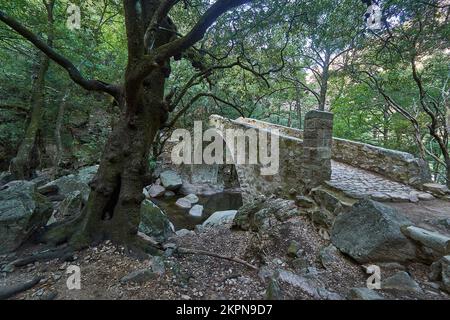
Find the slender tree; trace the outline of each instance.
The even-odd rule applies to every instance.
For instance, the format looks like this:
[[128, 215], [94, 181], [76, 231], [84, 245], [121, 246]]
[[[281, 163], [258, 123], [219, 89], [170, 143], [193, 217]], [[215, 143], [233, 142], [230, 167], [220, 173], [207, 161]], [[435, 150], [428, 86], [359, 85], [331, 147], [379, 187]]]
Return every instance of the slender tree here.
[[[32, 177], [35, 169], [39, 166], [39, 149], [37, 145], [37, 140], [40, 129], [43, 108], [45, 103], [45, 79], [50, 63], [49, 57], [45, 54], [39, 51], [37, 55], [37, 61], [34, 67], [33, 80], [30, 103], [31, 107], [31, 113], [28, 126], [26, 130], [25, 135], [19, 147], [16, 155], [11, 162], [10, 167], [10, 171], [15, 179], [28, 179]], [[42, 0], [46, 10], [47, 22], [47, 39], [45, 44], [48, 48], [52, 48], [54, 39], [53, 24], [54, 22], [53, 11], [55, 0]]]

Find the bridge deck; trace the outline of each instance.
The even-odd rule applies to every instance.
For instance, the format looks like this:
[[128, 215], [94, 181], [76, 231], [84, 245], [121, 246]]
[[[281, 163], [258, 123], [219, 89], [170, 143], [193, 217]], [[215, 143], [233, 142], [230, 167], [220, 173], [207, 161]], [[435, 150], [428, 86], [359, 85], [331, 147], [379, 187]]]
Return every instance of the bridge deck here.
[[428, 193], [422, 192], [408, 185], [393, 181], [387, 178], [369, 171], [355, 167], [336, 161], [332, 161], [332, 175], [331, 180], [328, 185], [336, 189], [353, 198], [358, 198], [369, 197], [375, 200], [381, 201], [408, 202], [416, 202], [420, 200], [432, 200], [433, 196]]

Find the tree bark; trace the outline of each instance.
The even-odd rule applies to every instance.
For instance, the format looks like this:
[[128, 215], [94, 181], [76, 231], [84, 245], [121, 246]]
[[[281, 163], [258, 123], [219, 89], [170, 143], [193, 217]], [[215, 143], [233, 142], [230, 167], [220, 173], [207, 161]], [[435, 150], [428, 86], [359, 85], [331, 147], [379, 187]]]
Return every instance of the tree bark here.
[[[32, 92], [30, 102], [31, 110], [31, 115], [28, 126], [15, 158], [13, 158], [10, 164], [10, 171], [15, 179], [32, 179], [35, 170], [39, 165], [39, 153], [36, 141], [40, 128], [42, 115], [42, 111], [45, 101], [45, 78], [49, 67], [50, 61], [48, 56], [40, 52], [38, 55], [38, 61], [37, 70], [33, 75], [33, 79]], [[47, 45], [52, 48], [54, 35], [53, 32], [53, 24], [54, 20], [53, 16], [54, 0], [43, 1], [46, 8], [47, 16], [48, 33], [47, 38]]]
[[320, 89], [319, 100], [319, 105], [318, 109], [321, 111], [325, 111], [325, 109], [327, 94], [328, 89], [329, 71], [331, 55], [328, 50], [325, 53], [324, 65], [323, 66], [321, 77]]
[[42, 54], [39, 54], [39, 58], [38, 69], [34, 76], [30, 105], [32, 110], [30, 119], [25, 134], [25, 136], [20, 145], [15, 158], [11, 160], [10, 171], [14, 178], [19, 180], [30, 179], [33, 177], [35, 169], [39, 166], [39, 161], [38, 148], [36, 143], [42, 116], [42, 110], [44, 105], [45, 77], [49, 67], [49, 61], [48, 57]]
[[[148, 159], [152, 144], [158, 131], [166, 121], [168, 117], [168, 110], [164, 100], [165, 81], [170, 72], [169, 58], [142, 80], [136, 80], [135, 74], [139, 71], [139, 65], [134, 57], [135, 52], [130, 52], [128, 65], [126, 71], [122, 94], [118, 102], [122, 111], [120, 118], [109, 137], [102, 155], [98, 172], [90, 185], [91, 191], [87, 204], [79, 216], [67, 222], [50, 229], [44, 236], [43, 240], [56, 244], [67, 242], [74, 248], [78, 249], [107, 239], [124, 244], [131, 249], [142, 250], [137, 233], [140, 220], [140, 206], [144, 198], [142, 191], [144, 187], [144, 181], [148, 171]], [[172, 36], [171, 32], [159, 31], [154, 34], [155, 40], [154, 45], [158, 47], [169, 42]], [[129, 34], [129, 41], [133, 46], [140, 38], [140, 33]], [[154, 8], [143, 6], [143, 17], [149, 19]]]
[[65, 111], [67, 104], [67, 100], [70, 94], [70, 88], [64, 95], [59, 106], [58, 111], [55, 128], [55, 133], [56, 153], [54, 163], [56, 167], [60, 166], [62, 159], [64, 150], [63, 149], [63, 145], [61, 136], [61, 132], [64, 121], [64, 117]]

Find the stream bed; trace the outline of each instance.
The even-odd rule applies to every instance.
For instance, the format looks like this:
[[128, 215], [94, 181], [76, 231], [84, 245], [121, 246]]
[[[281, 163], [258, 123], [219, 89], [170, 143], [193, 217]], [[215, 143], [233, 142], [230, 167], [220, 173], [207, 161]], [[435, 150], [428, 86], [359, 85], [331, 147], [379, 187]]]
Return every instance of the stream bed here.
[[202, 205], [204, 208], [202, 217], [194, 217], [189, 214], [189, 209], [184, 209], [179, 207], [175, 204], [178, 199], [184, 197], [182, 196], [165, 197], [157, 199], [152, 199], [152, 201], [162, 209], [167, 215], [175, 227], [176, 230], [185, 229], [193, 230], [195, 226], [202, 223], [211, 215], [216, 211], [237, 210], [242, 206], [242, 198], [241, 193], [234, 190], [230, 191], [225, 190], [225, 191], [211, 195], [198, 195], [199, 200], [198, 204]]

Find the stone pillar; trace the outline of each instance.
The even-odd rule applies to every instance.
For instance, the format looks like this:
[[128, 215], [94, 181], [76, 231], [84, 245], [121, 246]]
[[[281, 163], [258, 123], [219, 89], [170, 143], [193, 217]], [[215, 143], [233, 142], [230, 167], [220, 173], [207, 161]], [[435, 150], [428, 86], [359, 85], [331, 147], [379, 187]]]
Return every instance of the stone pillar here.
[[307, 113], [305, 117], [304, 126], [303, 146], [302, 165], [302, 180], [305, 184], [305, 188], [309, 190], [321, 184], [325, 181], [330, 180], [331, 176], [331, 154], [332, 140], [333, 118], [333, 114], [328, 112], [318, 111], [314, 110]]

